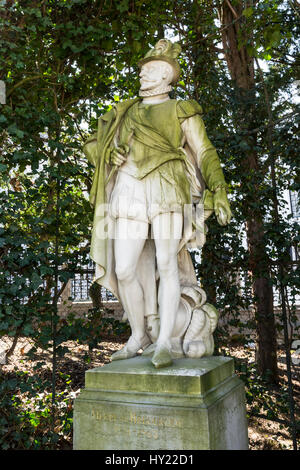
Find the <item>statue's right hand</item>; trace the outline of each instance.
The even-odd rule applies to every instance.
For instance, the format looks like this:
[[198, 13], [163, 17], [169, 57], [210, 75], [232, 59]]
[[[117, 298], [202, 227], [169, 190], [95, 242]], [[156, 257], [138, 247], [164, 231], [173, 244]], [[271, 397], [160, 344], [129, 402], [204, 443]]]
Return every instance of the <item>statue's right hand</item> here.
[[125, 150], [121, 147], [116, 147], [118, 148], [114, 148], [111, 153], [110, 158], [112, 165], [119, 166], [120, 166], [126, 161], [127, 157]]

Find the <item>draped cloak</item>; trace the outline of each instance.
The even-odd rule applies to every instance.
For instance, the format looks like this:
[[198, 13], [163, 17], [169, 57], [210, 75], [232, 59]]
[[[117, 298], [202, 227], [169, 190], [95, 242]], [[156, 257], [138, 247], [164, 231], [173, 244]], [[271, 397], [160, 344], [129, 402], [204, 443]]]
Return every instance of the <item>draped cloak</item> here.
[[[184, 162], [187, 178], [189, 182], [192, 201], [204, 206], [204, 216], [201, 224], [197, 226], [190, 212], [184, 222], [183, 235], [179, 245], [178, 254], [179, 275], [181, 288], [198, 285], [188, 247], [196, 247], [195, 243], [197, 230], [204, 232], [204, 220], [212, 214], [214, 209], [213, 199], [215, 190], [219, 187], [226, 187], [223, 173], [216, 150], [207, 137], [204, 124], [201, 118], [202, 112], [201, 106], [195, 100], [179, 101], [169, 99], [164, 107], [161, 103], [159, 117], [152, 122], [150, 117], [144, 125], [139, 122], [134, 130], [137, 138], [151, 149], [152, 157], [140, 165], [141, 173], [139, 179], [158, 169], [163, 172], [167, 167], [166, 163], [173, 160], [180, 160]], [[129, 109], [137, 106], [141, 98], [135, 98], [114, 105], [113, 109], [99, 118], [98, 123], [98, 131], [89, 138], [84, 145], [83, 150], [87, 158], [95, 167], [92, 187], [90, 193], [90, 202], [94, 209], [94, 216], [90, 255], [96, 264], [96, 281], [119, 298], [117, 277], [115, 273], [114, 244], [113, 236], [115, 220], [109, 216], [108, 205], [112, 190], [114, 186], [117, 173], [110, 163], [110, 154], [113, 148], [119, 145], [118, 137], [120, 128]], [[139, 260], [137, 274], [142, 287], [147, 308], [146, 315], [157, 315], [157, 310], [155, 246], [153, 240], [147, 239]], [[188, 140], [182, 148], [180, 144], [183, 136], [181, 124], [184, 120], [197, 115], [199, 137], [201, 144], [201, 149], [195, 153], [189, 148]], [[157, 105], [147, 105], [151, 115], [151, 107]]]

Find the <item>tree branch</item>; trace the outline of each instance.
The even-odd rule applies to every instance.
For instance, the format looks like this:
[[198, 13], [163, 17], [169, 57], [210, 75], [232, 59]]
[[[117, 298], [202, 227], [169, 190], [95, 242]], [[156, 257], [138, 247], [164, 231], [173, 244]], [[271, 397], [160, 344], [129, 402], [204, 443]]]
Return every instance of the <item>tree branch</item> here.
[[226, 0], [226, 2], [229, 8], [235, 17], [237, 19], [238, 19], [238, 15], [232, 6], [229, 0]]
[[25, 83], [29, 81], [36, 80], [40, 78], [42, 78], [43, 77], [39, 74], [40, 75], [29, 76], [31, 77], [25, 77], [25, 78], [21, 80], [12, 87], [7, 94], [7, 98], [11, 97], [10, 96], [14, 91]]

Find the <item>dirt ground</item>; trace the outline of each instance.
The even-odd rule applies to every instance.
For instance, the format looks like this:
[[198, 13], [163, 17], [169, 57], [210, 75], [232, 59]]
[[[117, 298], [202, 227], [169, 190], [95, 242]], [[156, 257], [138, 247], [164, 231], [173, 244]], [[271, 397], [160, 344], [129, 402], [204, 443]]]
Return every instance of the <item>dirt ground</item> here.
[[[290, 423], [290, 415], [288, 409], [282, 411], [281, 406], [277, 406], [284, 391], [287, 396], [288, 382], [286, 371], [286, 366], [285, 353], [283, 348], [279, 348], [278, 353], [279, 385], [269, 385], [265, 384], [263, 388], [257, 387], [257, 394], [252, 404], [247, 403], [248, 424], [249, 446], [250, 450], [293, 450], [293, 444], [291, 434], [291, 430], [287, 424]], [[255, 350], [241, 346], [233, 346], [225, 348], [227, 354], [239, 361], [246, 363], [251, 366], [255, 361]], [[298, 364], [292, 364], [292, 371], [293, 393], [295, 408], [295, 417], [298, 422], [298, 427], [300, 423], [300, 359]], [[272, 407], [272, 417], [267, 417], [266, 407]], [[300, 438], [300, 433], [298, 428], [297, 438], [297, 444], [299, 450]], [[288, 408], [288, 402], [286, 399], [286, 407]], [[250, 388], [246, 386], [246, 392]]]
[[[276, 406], [281, 399], [283, 390], [287, 391], [287, 381], [284, 351], [279, 351], [278, 358], [278, 364], [280, 372], [280, 385], [273, 386], [257, 384], [253, 379], [252, 385], [246, 388], [253, 397], [252, 402], [247, 404], [247, 408], [249, 428], [249, 445], [251, 450], [288, 450], [293, 448], [290, 431], [287, 425], [289, 418], [288, 408], [282, 410], [282, 406]], [[71, 411], [73, 401], [84, 386], [84, 374], [86, 370], [109, 363], [111, 354], [123, 346], [125, 338], [121, 341], [108, 336], [103, 338], [96, 349], [89, 351], [87, 346], [79, 345], [73, 340], [63, 344], [68, 350], [64, 357], [57, 360], [57, 394], [64, 392], [64, 401]], [[10, 358], [8, 364], [2, 365], [2, 379], [14, 377], [19, 370], [33, 377], [37, 376], [46, 383], [51, 380], [51, 353], [39, 350], [35, 354], [33, 359], [28, 359], [26, 354], [33, 344], [26, 338], [20, 338], [14, 353]], [[236, 358], [236, 362], [251, 368], [255, 360], [255, 350], [249, 347], [235, 345], [224, 349], [226, 354]], [[293, 364], [293, 381], [297, 418], [299, 423], [300, 397], [300, 365]], [[62, 443], [58, 443], [58, 449], [72, 449], [72, 432], [62, 435]], [[11, 340], [7, 338], [1, 338], [2, 344], [9, 346]], [[50, 393], [51, 389], [45, 389], [43, 394]], [[270, 407], [271, 411], [266, 410], [266, 404]]]

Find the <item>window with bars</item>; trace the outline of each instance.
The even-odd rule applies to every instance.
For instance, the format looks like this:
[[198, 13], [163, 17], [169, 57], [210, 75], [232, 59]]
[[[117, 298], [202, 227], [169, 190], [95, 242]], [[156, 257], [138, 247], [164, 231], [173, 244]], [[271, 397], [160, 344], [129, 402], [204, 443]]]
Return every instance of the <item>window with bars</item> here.
[[[84, 266], [81, 273], [76, 273], [74, 278], [71, 281], [71, 298], [73, 302], [91, 302], [92, 300], [89, 291], [90, 288], [93, 283], [95, 275], [95, 264], [91, 259], [88, 264]], [[103, 302], [113, 302], [118, 301], [108, 290], [101, 286], [101, 297]]]
[[[88, 272], [84, 273], [79, 273], [75, 274], [75, 278], [71, 282], [71, 297], [72, 301], [77, 302], [91, 302], [92, 300], [90, 296], [89, 291], [94, 279], [94, 273]], [[117, 301], [113, 294], [103, 287], [101, 287], [101, 295], [102, 301], [107, 302], [113, 302]]]
[[74, 279], [72, 279], [71, 284], [71, 297], [73, 301], [78, 302], [84, 302], [91, 301], [91, 299], [89, 295], [89, 289], [92, 283], [93, 283], [94, 273], [89, 271], [82, 273], [76, 273]]

